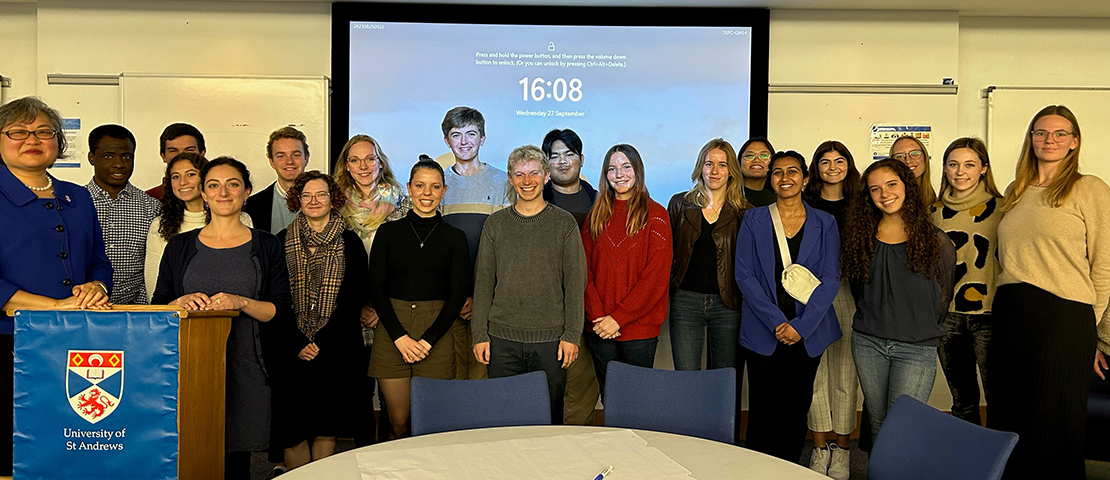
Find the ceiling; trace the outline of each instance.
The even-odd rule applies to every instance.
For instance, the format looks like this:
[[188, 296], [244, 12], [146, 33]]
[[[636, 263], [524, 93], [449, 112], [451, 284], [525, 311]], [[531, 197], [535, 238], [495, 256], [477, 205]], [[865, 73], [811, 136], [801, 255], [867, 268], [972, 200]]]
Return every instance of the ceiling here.
[[[1063, 8], [1051, 8], [1041, 0], [691, 0], [687, 1], [679, 0], [419, 0], [420, 3], [493, 4], [600, 6], [701, 6], [724, 7], [754, 7], [776, 9], [859, 10], [955, 11], [964, 16], [985, 16], [1110, 18], [1110, 0], [1077, 0], [1056, 5]], [[332, 3], [331, 0], [204, 0], [222, 2], [245, 2], [268, 1], [311, 3]], [[38, 3], [38, 0], [0, 0], [0, 3]], [[110, 5], [114, 2], [106, 0], [101, 2], [88, 2], [99, 6]], [[151, 0], [163, 2], [170, 2], [175, 0]]]

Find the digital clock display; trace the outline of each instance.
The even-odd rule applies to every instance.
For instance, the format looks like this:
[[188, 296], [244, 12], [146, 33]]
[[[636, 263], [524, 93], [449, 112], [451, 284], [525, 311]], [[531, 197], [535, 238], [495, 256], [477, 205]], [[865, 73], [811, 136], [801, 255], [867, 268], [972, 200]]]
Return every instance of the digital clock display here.
[[564, 78], [557, 78], [553, 81], [546, 80], [541, 77], [537, 77], [531, 80], [529, 85], [529, 77], [523, 77], [518, 83], [522, 86], [523, 94], [523, 100], [542, 101], [546, 99], [550, 99], [560, 102], [567, 100], [574, 102], [578, 102], [582, 100], [582, 81], [578, 78], [572, 78], [568, 80]]

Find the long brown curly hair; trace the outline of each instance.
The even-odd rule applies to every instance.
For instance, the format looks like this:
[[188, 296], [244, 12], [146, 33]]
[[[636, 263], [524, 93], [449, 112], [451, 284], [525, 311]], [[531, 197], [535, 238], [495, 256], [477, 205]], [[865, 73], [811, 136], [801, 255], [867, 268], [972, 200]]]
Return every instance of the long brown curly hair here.
[[[170, 176], [173, 166], [182, 161], [188, 161], [199, 173], [209, 161], [199, 153], [185, 152], [172, 158], [166, 165], [162, 186], [163, 192], [161, 200], [160, 219], [158, 234], [167, 241], [180, 232], [180, 226], [184, 219], [184, 214], [186, 207], [185, 203], [174, 195]], [[201, 188], [198, 177], [198, 184], [196, 188]]]
[[909, 167], [896, 160], [885, 158], [871, 164], [861, 176], [861, 188], [857, 189], [856, 198], [850, 202], [847, 219], [847, 229], [841, 250], [841, 273], [844, 280], [868, 282], [873, 259], [878, 225], [883, 213], [875, 204], [870, 192], [869, 178], [872, 173], [885, 168], [894, 172], [905, 186], [905, 195], [900, 212], [908, 239], [906, 243], [907, 268], [920, 275], [931, 275], [940, 258], [941, 247], [931, 220], [931, 213], [923, 201], [919, 185]]

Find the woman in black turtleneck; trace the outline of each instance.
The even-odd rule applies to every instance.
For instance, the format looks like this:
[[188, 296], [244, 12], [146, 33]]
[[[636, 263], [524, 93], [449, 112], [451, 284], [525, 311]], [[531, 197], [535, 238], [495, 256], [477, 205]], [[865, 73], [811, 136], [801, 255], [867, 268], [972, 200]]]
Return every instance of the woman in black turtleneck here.
[[469, 259], [467, 240], [463, 232], [443, 222], [437, 210], [446, 189], [442, 167], [430, 160], [421, 160], [414, 165], [407, 185], [413, 208], [404, 218], [380, 225], [369, 256], [371, 304], [380, 316], [374, 338], [392, 340], [395, 349], [381, 342], [372, 350], [369, 375], [378, 379], [392, 427], [390, 439], [405, 436], [410, 424], [410, 381], [413, 376], [446, 379], [455, 378], [453, 341], [449, 338], [443, 340], [466, 300], [468, 283]]

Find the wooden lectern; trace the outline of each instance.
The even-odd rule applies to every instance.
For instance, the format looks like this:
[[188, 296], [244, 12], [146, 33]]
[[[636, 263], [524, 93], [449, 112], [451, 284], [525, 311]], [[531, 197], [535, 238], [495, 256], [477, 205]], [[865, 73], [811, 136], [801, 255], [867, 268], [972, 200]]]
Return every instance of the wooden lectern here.
[[[201, 311], [187, 311], [175, 306], [147, 305], [120, 305], [104, 311], [137, 312], [175, 312], [179, 319], [179, 357], [177, 411], [178, 445], [177, 467], [179, 480], [208, 480], [223, 477], [225, 450], [225, 401], [226, 345], [231, 326], [231, 318], [237, 316], [240, 312], [225, 310]], [[14, 311], [7, 314], [14, 316]]]

